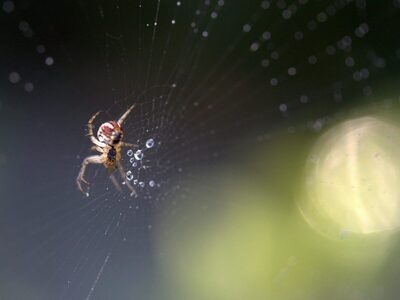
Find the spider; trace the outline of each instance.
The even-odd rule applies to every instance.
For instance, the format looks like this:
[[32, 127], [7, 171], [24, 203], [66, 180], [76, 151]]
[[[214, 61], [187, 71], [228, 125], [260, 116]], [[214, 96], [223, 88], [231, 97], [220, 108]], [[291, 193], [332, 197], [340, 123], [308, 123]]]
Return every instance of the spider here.
[[121, 153], [122, 147], [136, 147], [138, 145], [122, 142], [124, 135], [122, 127], [125, 120], [134, 107], [133, 104], [119, 119], [118, 121], [108, 121], [100, 126], [97, 133], [97, 138], [94, 136], [93, 131], [94, 127], [93, 122], [100, 112], [95, 113], [89, 120], [87, 124], [89, 138], [94, 145], [90, 149], [102, 153], [99, 155], [93, 155], [85, 158], [82, 163], [81, 168], [76, 180], [77, 185], [80, 191], [88, 196], [88, 193], [84, 191], [82, 183], [89, 185], [89, 182], [85, 180], [84, 175], [85, 175], [86, 167], [90, 164], [102, 164], [109, 172], [111, 180], [118, 190], [122, 190], [121, 189], [113, 173], [115, 169], [119, 170], [121, 176], [125, 181], [126, 186], [131, 190], [131, 197], [137, 193], [134, 188], [125, 178], [125, 172], [120, 161], [121, 159]]

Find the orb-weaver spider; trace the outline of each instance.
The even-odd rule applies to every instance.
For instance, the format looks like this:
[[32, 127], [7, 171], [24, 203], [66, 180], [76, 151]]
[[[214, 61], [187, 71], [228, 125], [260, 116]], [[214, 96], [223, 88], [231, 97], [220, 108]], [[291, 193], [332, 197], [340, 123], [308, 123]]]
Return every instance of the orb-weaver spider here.
[[89, 182], [85, 180], [84, 175], [85, 175], [86, 167], [90, 164], [102, 164], [109, 171], [110, 177], [114, 185], [120, 190], [120, 187], [113, 173], [115, 169], [119, 170], [121, 176], [124, 180], [126, 185], [131, 191], [131, 197], [137, 193], [134, 188], [125, 177], [125, 172], [121, 163], [121, 153], [122, 147], [136, 147], [138, 145], [122, 142], [124, 135], [122, 127], [125, 120], [135, 105], [132, 105], [119, 119], [118, 121], [109, 121], [101, 125], [97, 133], [97, 139], [93, 133], [94, 126], [93, 123], [94, 119], [99, 115], [100, 111], [94, 114], [89, 120], [87, 124], [88, 130], [88, 135], [91, 141], [95, 145], [90, 149], [102, 153], [99, 155], [87, 156], [82, 163], [81, 168], [76, 180], [77, 185], [80, 191], [88, 196], [88, 193], [83, 189], [82, 183], [89, 185]]

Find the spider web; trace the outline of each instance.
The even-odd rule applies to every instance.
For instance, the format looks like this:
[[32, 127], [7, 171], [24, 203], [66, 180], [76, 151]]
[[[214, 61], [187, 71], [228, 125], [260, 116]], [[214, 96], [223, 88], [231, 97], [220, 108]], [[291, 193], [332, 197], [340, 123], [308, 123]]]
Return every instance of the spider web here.
[[[89, 165], [87, 179], [91, 182], [89, 198], [79, 195], [73, 183], [83, 158], [89, 155], [90, 142], [81, 136], [69, 136], [70, 142], [79, 139], [75, 157], [70, 152], [55, 170], [66, 168], [62, 179], [38, 184], [41, 188], [34, 192], [35, 198], [44, 196], [45, 211], [36, 215], [28, 213], [20, 231], [32, 238], [11, 239], [10, 245], [3, 251], [6, 258], [16, 248], [21, 265], [7, 267], [21, 273], [27, 287], [15, 290], [15, 284], [4, 285], [6, 298], [26, 299], [30, 292], [38, 299], [153, 299], [159, 297], [161, 292], [152, 290], [155, 274], [152, 257], [151, 233], [156, 215], [174, 215], [191, 194], [190, 185], [195, 175], [221, 165], [239, 163], [255, 146], [272, 140], [277, 129], [283, 129], [288, 135], [307, 131], [318, 132], [335, 119], [352, 112], [355, 102], [378, 103], [387, 108], [397, 105], [398, 91], [387, 93], [382, 82], [392, 83], [392, 74], [398, 68], [400, 55], [398, 42], [390, 28], [399, 25], [399, 1], [377, 4], [347, 0], [323, 1], [249, 1], [246, 5], [228, 1], [112, 0], [93, 3], [78, 1], [60, 4], [67, 12], [67, 26], [75, 26], [70, 35], [57, 31], [52, 34], [34, 18], [35, 9], [46, 16], [51, 14], [52, 5], [20, 6], [11, 1], [3, 1], [3, 14], [14, 16], [7, 23], [15, 29], [9, 35], [22, 35], [23, 41], [31, 46], [31, 53], [22, 55], [44, 73], [52, 73], [61, 65], [64, 73], [59, 80], [68, 79], [82, 102], [75, 124], [83, 136], [86, 120], [97, 110], [103, 111], [96, 120], [96, 128], [103, 122], [117, 119], [131, 104], [136, 106], [124, 124], [125, 141], [137, 144], [138, 148], [124, 149], [122, 160], [126, 177], [118, 179], [123, 190], [117, 191], [103, 167]], [[36, 90], [46, 89], [42, 80], [28, 67], [13, 60], [6, 75], [14, 88], [34, 96]], [[45, 268], [44, 288], [35, 290], [28, 286], [35, 285], [34, 273], [47, 261], [51, 265]], [[69, 188], [63, 198], [57, 193], [49, 195], [42, 191], [50, 187], [56, 189], [67, 184]], [[137, 197], [130, 197], [125, 181], [129, 182], [137, 189]], [[22, 247], [30, 242], [35, 246], [28, 251]], [[381, 43], [382, 31], [388, 38]], [[40, 62], [30, 59], [40, 55]], [[210, 182], [210, 189], [218, 188]], [[112, 293], [106, 290], [113, 285]]]

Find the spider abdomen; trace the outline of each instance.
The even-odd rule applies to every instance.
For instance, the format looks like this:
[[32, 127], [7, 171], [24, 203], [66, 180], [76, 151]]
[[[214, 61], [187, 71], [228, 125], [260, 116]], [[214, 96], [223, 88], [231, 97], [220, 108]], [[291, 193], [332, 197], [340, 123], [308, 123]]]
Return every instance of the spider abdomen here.
[[111, 161], [115, 161], [117, 153], [116, 149], [112, 147], [111, 147], [107, 154], [107, 159]]
[[117, 147], [110, 147], [105, 151], [106, 159], [104, 165], [105, 167], [111, 169], [115, 168], [116, 165], [120, 158], [119, 148]]

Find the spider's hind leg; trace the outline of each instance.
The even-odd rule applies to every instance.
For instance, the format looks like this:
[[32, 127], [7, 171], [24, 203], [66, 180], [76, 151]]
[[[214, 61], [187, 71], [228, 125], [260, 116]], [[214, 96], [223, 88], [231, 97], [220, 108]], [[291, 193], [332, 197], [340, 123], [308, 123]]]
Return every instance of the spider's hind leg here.
[[127, 179], [125, 173], [124, 169], [121, 163], [118, 163], [118, 169], [122, 178], [125, 182], [126, 186], [130, 189], [131, 193], [130, 195], [133, 196], [137, 196], [136, 191], [135, 189]]
[[82, 184], [83, 183], [89, 185], [89, 183], [84, 177], [86, 170], [87, 166], [90, 164], [102, 164], [103, 162], [103, 157], [98, 155], [93, 155], [95, 156], [90, 156], [85, 158], [82, 163], [80, 171], [77, 177], [76, 181], [78, 188], [83, 194], [87, 194], [84, 190]]
[[113, 184], [118, 191], [121, 192], [122, 192], [121, 186], [120, 185], [117, 179], [116, 180], [116, 176], [112, 173], [110, 175], [110, 179]]

